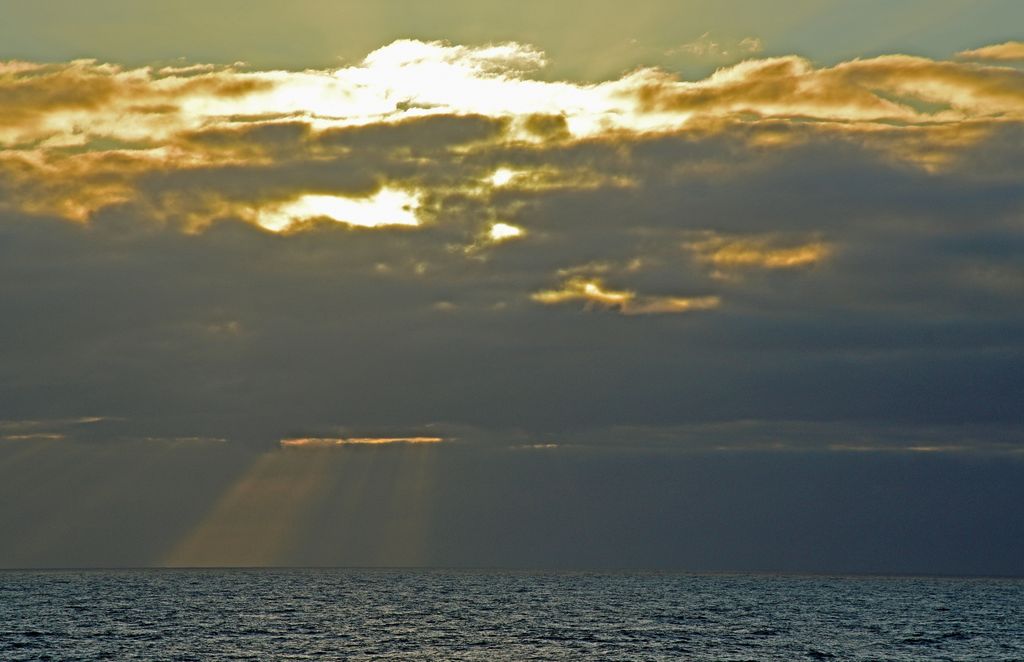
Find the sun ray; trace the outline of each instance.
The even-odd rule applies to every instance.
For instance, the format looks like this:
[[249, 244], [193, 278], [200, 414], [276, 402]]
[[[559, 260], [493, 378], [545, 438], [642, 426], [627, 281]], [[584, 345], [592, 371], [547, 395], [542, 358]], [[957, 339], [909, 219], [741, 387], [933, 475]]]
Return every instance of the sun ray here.
[[434, 500], [436, 450], [428, 447], [415, 447], [401, 450], [389, 479], [391, 485], [389, 501], [386, 507], [388, 515], [380, 537], [376, 555], [381, 565], [400, 566], [421, 566], [427, 564], [426, 551], [427, 535], [430, 529], [432, 505]]
[[245, 473], [222, 496], [206, 516], [165, 556], [163, 564], [169, 566], [258, 566], [279, 564], [285, 560], [312, 506], [322, 497], [327, 485], [329, 467], [320, 452], [296, 453], [276, 450], [266, 452], [255, 459]]

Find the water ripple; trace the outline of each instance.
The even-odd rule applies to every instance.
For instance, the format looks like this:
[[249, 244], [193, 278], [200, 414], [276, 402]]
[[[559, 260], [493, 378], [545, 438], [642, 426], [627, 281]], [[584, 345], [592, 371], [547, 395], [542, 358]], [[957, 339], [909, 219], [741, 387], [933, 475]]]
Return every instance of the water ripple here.
[[1024, 581], [989, 579], [804, 577], [646, 573], [538, 573], [487, 571], [294, 569], [282, 570], [0, 571], [0, 660], [318, 660], [322, 659], [465, 660], [652, 660], [675, 659], [752, 660], [1024, 660]]

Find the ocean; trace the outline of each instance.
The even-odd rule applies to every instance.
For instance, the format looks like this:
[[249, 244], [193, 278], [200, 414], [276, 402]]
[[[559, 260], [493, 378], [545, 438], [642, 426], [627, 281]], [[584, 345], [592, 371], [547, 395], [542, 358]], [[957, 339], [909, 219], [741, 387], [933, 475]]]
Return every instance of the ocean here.
[[203, 569], [0, 571], [0, 660], [586, 660], [1024, 660], [1024, 579], [737, 575], [703, 575], [653, 572], [552, 572], [487, 570], [317, 569]]

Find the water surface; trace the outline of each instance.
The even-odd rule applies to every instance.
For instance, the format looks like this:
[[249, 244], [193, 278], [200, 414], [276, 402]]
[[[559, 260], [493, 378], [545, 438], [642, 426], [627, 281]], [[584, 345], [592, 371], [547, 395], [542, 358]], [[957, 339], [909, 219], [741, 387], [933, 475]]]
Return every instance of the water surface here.
[[1000, 579], [824, 577], [650, 573], [591, 573], [425, 570], [278, 569], [208, 570], [0, 571], [0, 660], [297, 660], [332, 659], [541, 660], [559, 659], [642, 660], [682, 659], [757, 660], [841, 659], [846, 660], [1024, 660], [1024, 580]]

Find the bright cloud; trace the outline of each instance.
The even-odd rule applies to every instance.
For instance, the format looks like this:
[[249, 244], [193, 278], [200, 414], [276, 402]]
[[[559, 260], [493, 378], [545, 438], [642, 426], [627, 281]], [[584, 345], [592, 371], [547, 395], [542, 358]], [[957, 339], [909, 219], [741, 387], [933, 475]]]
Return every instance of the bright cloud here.
[[[538, 118], [557, 118], [558, 126], [577, 137], [595, 136], [612, 130], [657, 131], [679, 128], [694, 114], [757, 113], [760, 117], [797, 115], [824, 120], [867, 120], [890, 119], [918, 122], [1024, 112], [1024, 73], [1011, 69], [896, 55], [849, 61], [822, 68], [796, 56], [749, 60], [720, 70], [703, 81], [681, 81], [662, 71], [644, 68], [617, 80], [594, 84], [536, 80], [529, 76], [546, 63], [543, 54], [529, 46], [513, 43], [476, 47], [402, 39], [371, 53], [358, 65], [323, 71], [245, 71], [229, 67], [126, 68], [87, 60], [51, 65], [13, 61], [0, 64], [0, 110], [6, 116], [0, 130], [0, 144], [20, 147], [45, 141], [50, 146], [89, 146], [101, 139], [156, 146], [185, 131], [296, 118], [319, 130], [451, 113], [517, 118], [515, 137], [529, 140], [553, 129]], [[1009, 42], [960, 54], [975, 59], [1013, 59], [1019, 56], [1020, 42]], [[750, 38], [737, 48], [753, 54], [760, 44]], [[940, 111], [925, 110], [918, 102], [939, 105]], [[956, 114], [940, 112], [943, 106]]]
[[546, 290], [534, 293], [531, 298], [535, 301], [548, 305], [561, 304], [566, 302], [581, 301], [587, 305], [613, 309], [625, 315], [636, 315], [678, 313], [716, 308], [722, 303], [717, 296], [693, 297], [639, 296], [633, 291], [608, 289], [600, 279], [579, 277], [573, 277], [564, 282], [561, 288], [554, 290]]
[[260, 210], [258, 214], [258, 223], [265, 228], [276, 231], [285, 229], [295, 222], [318, 218], [326, 218], [346, 224], [367, 227], [376, 227], [390, 225], [403, 225], [414, 226], [418, 224], [415, 212], [418, 205], [417, 197], [403, 191], [388, 189], [383, 189], [366, 198], [354, 198], [328, 195], [306, 194], [293, 201]]
[[366, 445], [373, 446], [399, 444], [436, 444], [445, 441], [443, 437], [416, 436], [412, 437], [359, 437], [345, 438], [323, 437], [287, 438], [279, 441], [280, 447], [289, 449], [302, 448], [325, 448]]
[[[438, 123], [435, 135], [468, 154], [474, 144], [527, 145], [555, 141], [564, 144], [675, 132], [701, 134], [730, 132], [735, 125], [768, 128], [770, 122], [814, 121], [826, 130], [928, 168], [948, 164], [950, 152], [987, 138], [994, 122], [1018, 121], [1024, 114], [1024, 72], [1013, 68], [895, 55], [853, 60], [822, 68], [798, 56], [752, 59], [721, 69], [702, 81], [685, 81], [658, 69], [641, 69], [615, 80], [594, 84], [537, 80], [530, 76], [546, 63], [543, 54], [529, 46], [513, 43], [476, 47], [402, 39], [372, 52], [356, 65], [323, 71], [253, 71], [205, 65], [132, 69], [85, 60], [53, 65], [14, 61], [0, 64], [0, 169], [13, 184], [3, 202], [16, 209], [86, 220], [101, 208], [137, 201], [141, 193], [136, 182], [150, 173], [193, 172], [202, 168], [275, 164], [299, 158], [312, 165], [350, 152], [353, 144], [338, 139], [338, 131], [406, 126], [411, 139], [417, 120], [479, 118], [476, 133], [450, 137]], [[294, 219], [321, 215], [360, 225], [414, 224], [409, 200], [390, 193], [364, 204], [349, 192], [324, 185], [314, 194], [291, 190], [273, 194], [255, 220], [267, 226], [284, 227]], [[550, 162], [530, 166], [505, 164], [474, 176], [499, 189], [513, 184], [533, 187], [587, 186], [606, 181], [610, 175], [590, 166], [579, 178]], [[187, 213], [193, 225], [218, 216], [242, 215], [252, 200], [218, 199], [218, 192], [206, 188], [182, 210], [183, 196], [147, 200], [165, 213]], [[751, 141], [763, 147], [786, 148], [799, 134], [776, 127], [749, 133]], [[1020, 42], [1010, 42], [963, 53], [975, 59], [1015, 58]], [[893, 124], [919, 127], [918, 131], [893, 131]]]
[[1024, 60], [1024, 42], [1018, 41], [1008, 41], [1003, 43], [986, 46], [975, 49], [962, 51], [956, 54], [958, 57], [970, 60], [982, 60], [1015, 61]]
[[490, 180], [494, 186], [499, 187], [506, 185], [516, 177], [517, 173], [516, 171], [506, 168], [499, 168], [491, 175]]
[[830, 256], [833, 249], [827, 243], [818, 241], [796, 244], [787, 244], [771, 237], [736, 237], [712, 236], [686, 245], [702, 260], [710, 263], [719, 269], [742, 268], [786, 269], [809, 266], [821, 262]]
[[522, 229], [513, 225], [499, 222], [492, 225], [488, 233], [491, 240], [498, 241], [515, 238], [520, 236], [524, 233]]

